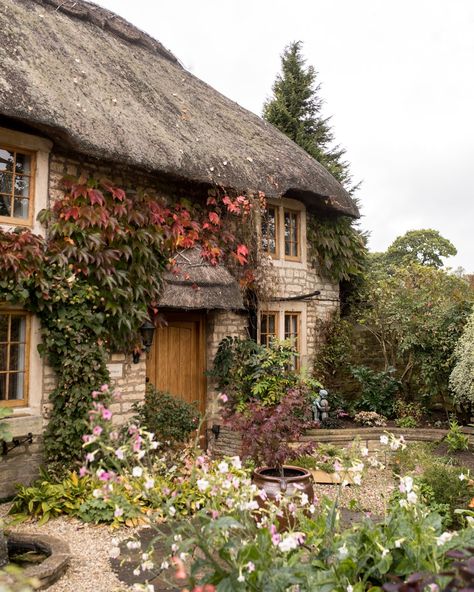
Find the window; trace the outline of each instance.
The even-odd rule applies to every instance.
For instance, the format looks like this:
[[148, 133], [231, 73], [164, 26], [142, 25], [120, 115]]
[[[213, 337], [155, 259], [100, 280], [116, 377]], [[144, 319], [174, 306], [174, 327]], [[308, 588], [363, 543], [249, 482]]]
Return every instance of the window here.
[[284, 246], [285, 258], [292, 259], [299, 259], [300, 240], [299, 235], [300, 234], [299, 229], [300, 223], [299, 218], [300, 214], [296, 211], [284, 210]]
[[[302, 354], [301, 339], [301, 312], [265, 312], [260, 312], [260, 344], [267, 346], [271, 343], [272, 339], [290, 340], [297, 353]], [[299, 365], [299, 356], [295, 356], [293, 367], [298, 369]]]
[[276, 257], [278, 256], [277, 245], [277, 240], [278, 212], [277, 208], [270, 206], [267, 209], [262, 219], [262, 248], [265, 253]]
[[28, 315], [19, 311], [8, 311], [0, 310], [0, 406], [23, 406], [27, 404], [27, 362], [29, 351], [29, 319]]
[[261, 313], [260, 322], [260, 343], [263, 345], [268, 346], [272, 340], [278, 338], [278, 312], [267, 312]]
[[301, 226], [301, 211], [297, 210], [288, 209], [282, 206], [278, 206], [270, 205], [262, 217], [261, 232], [262, 250], [273, 258], [278, 259], [282, 254], [285, 260], [296, 261], [301, 261], [301, 256], [302, 231]]
[[35, 153], [30, 151], [25, 150], [2, 144], [0, 144], [0, 222], [12, 224], [30, 224], [32, 219], [33, 205], [32, 201], [35, 169]]

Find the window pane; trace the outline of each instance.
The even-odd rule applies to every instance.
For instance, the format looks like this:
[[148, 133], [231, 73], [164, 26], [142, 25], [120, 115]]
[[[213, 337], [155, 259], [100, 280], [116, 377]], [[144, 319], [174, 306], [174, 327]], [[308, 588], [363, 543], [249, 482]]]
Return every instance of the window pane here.
[[10, 216], [11, 214], [11, 200], [10, 196], [0, 195], [0, 216]]
[[3, 343], [7, 342], [8, 336], [8, 328], [9, 316], [4, 314], [0, 314], [0, 343], [5, 342]]
[[29, 190], [30, 178], [27, 176], [15, 175], [15, 179], [14, 188], [15, 197], [29, 197]]
[[284, 216], [285, 251], [285, 256], [295, 257], [299, 257], [299, 221], [298, 223], [299, 215], [297, 212], [293, 212], [285, 211]]
[[25, 174], [30, 174], [31, 170], [31, 158], [29, 155], [23, 154], [17, 152], [15, 162], [15, 169], [16, 173]]
[[9, 194], [9, 196], [12, 192], [12, 187], [13, 177], [12, 173], [6, 172], [1, 172], [0, 170], [0, 193], [5, 194]]
[[19, 400], [23, 399], [24, 381], [24, 373], [13, 373], [9, 375], [8, 396], [8, 400]]
[[7, 374], [0, 374], [0, 400], [6, 400], [7, 398], [7, 391], [6, 393], [7, 385]]
[[19, 199], [15, 198], [14, 203], [14, 214], [13, 212], [14, 217], [21, 218], [25, 219], [28, 218], [29, 208], [29, 198], [23, 198]]
[[261, 313], [260, 322], [260, 343], [263, 345], [269, 345], [271, 341], [277, 337], [277, 313]]
[[17, 316], [11, 315], [11, 333], [10, 340], [14, 342], [25, 342], [26, 326], [25, 318], [22, 316]]
[[11, 171], [13, 170], [13, 166], [14, 158], [13, 153], [5, 149], [0, 149], [0, 171], [4, 171], [6, 170]]
[[9, 363], [9, 371], [16, 370], [22, 371], [25, 367], [25, 346], [22, 344], [10, 344]]
[[0, 371], [5, 371], [9, 368], [7, 368], [8, 353], [8, 345], [6, 344], [0, 344]]
[[276, 208], [268, 208], [262, 219], [262, 249], [266, 252], [272, 254], [276, 254]]

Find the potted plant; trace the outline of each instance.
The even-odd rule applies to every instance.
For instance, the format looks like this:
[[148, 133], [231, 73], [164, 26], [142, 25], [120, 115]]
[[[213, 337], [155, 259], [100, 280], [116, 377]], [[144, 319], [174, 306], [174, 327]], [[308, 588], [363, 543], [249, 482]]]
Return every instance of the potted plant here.
[[311, 443], [296, 445], [306, 429], [314, 427], [311, 410], [305, 388], [301, 385], [288, 390], [276, 405], [264, 405], [258, 401], [251, 401], [243, 413], [236, 413], [227, 420], [242, 433], [242, 453], [244, 458], [252, 458], [257, 466], [254, 472], [253, 479], [255, 484], [266, 491], [268, 497], [274, 498], [283, 493], [293, 494], [298, 490], [303, 491], [313, 500], [312, 474], [305, 468], [287, 464], [293, 459], [310, 452], [313, 447]]
[[242, 458], [251, 458], [257, 466], [253, 476], [255, 484], [266, 491], [270, 499], [282, 494], [303, 491], [312, 499], [313, 493], [311, 473], [307, 469], [286, 464], [291, 460], [311, 451], [312, 444], [296, 445], [304, 432], [315, 425], [312, 416], [310, 390], [298, 373], [288, 368], [296, 355], [290, 343], [274, 341], [267, 347], [249, 341], [228, 338], [221, 343], [216, 357], [213, 374], [219, 379], [219, 387], [225, 391], [223, 415], [227, 426], [242, 433]]

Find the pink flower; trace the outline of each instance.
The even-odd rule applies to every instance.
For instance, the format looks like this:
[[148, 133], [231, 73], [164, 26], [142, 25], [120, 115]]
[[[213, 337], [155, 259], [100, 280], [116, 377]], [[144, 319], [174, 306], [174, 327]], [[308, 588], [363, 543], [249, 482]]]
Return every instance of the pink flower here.
[[95, 425], [92, 431], [93, 431], [93, 435], [96, 436], [100, 436], [103, 431], [103, 428], [101, 426], [97, 425], [96, 427]]
[[93, 391], [91, 395], [93, 399], [96, 399], [99, 395], [100, 393], [97, 391]]
[[109, 385], [108, 384], [104, 384], [100, 387], [100, 391], [104, 393], [104, 392], [108, 391], [109, 387]]
[[110, 420], [112, 417], [112, 412], [109, 410], [111, 409], [104, 408], [102, 412], [102, 418], [105, 420]]
[[217, 519], [219, 516], [219, 512], [216, 510], [212, 510], [211, 514], [212, 518], [213, 519]]
[[81, 466], [79, 470], [79, 477], [84, 477], [87, 473], [88, 472], [86, 467], [85, 466]]
[[218, 398], [221, 402], [226, 403], [228, 400], [228, 396], [224, 393], [219, 393]]

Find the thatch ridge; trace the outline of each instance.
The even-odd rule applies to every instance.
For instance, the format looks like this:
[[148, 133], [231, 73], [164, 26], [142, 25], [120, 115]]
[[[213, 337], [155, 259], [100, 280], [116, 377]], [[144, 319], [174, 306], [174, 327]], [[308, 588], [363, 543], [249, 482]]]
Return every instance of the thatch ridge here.
[[113, 13], [83, 0], [10, 0], [0, 4], [0, 28], [3, 38], [0, 48], [0, 115], [24, 122], [44, 132], [60, 147], [110, 162], [129, 165], [142, 170], [175, 178], [249, 192], [264, 191], [268, 196], [279, 197], [290, 194], [310, 206], [321, 207], [352, 216], [358, 216], [357, 207], [347, 193], [323, 167], [270, 124], [236, 104], [184, 69], [175, 57], [157, 41]]

